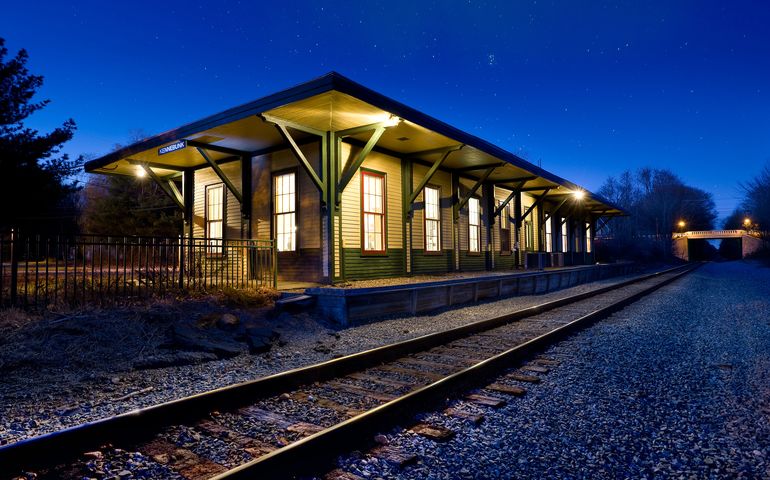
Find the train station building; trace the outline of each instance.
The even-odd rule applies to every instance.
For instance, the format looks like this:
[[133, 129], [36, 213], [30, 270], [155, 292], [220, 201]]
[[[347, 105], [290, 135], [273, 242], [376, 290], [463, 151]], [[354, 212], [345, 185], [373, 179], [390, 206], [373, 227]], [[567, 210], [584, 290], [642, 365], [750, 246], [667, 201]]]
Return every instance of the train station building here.
[[624, 212], [604, 199], [493, 144], [451, 126], [332, 72], [319, 78], [146, 139], [86, 163], [87, 173], [146, 176], [160, 185], [184, 213], [184, 236], [204, 239], [210, 246], [211, 262], [225, 262], [224, 255], [217, 255], [217, 246], [230, 239], [259, 239], [273, 242], [279, 281], [330, 283], [364, 279], [453, 272], [512, 270], [525, 267], [585, 265], [594, 263], [593, 237], [601, 221]]

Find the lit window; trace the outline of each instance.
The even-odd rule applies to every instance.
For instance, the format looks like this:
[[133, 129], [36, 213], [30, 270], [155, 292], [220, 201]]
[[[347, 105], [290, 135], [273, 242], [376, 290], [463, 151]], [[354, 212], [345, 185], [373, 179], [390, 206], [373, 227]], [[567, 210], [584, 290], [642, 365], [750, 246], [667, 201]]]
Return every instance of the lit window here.
[[469, 211], [469, 241], [468, 248], [469, 252], [480, 252], [480, 208], [479, 199], [475, 198], [470, 198], [468, 203]]
[[[511, 253], [511, 243], [510, 220], [510, 205], [506, 205], [500, 212], [500, 247], [501, 253]], [[500, 203], [498, 201], [498, 206]]]
[[561, 233], [562, 243], [561, 241], [562, 251], [564, 253], [568, 252], [568, 233], [566, 221], [562, 221], [564, 222], [561, 225]]
[[274, 206], [274, 219], [276, 243], [276, 247], [279, 252], [296, 250], [296, 174], [293, 172], [273, 176]]
[[362, 206], [362, 223], [363, 251], [368, 252], [383, 253], [385, 250], [385, 178], [383, 174], [363, 171], [361, 175], [363, 205]]
[[552, 233], [552, 219], [548, 219], [545, 223], [545, 242], [546, 252], [552, 252], [553, 248], [552, 241], [553, 236]]
[[591, 245], [591, 228], [589, 223], [585, 223], [585, 230], [586, 252], [590, 254], [592, 250]]
[[441, 250], [440, 229], [440, 189], [432, 187], [425, 187], [424, 192], [425, 210], [425, 250], [429, 252], [438, 252]]
[[222, 242], [224, 230], [224, 184], [206, 186], [205, 191], [205, 199], [206, 203], [205, 210], [206, 214], [205, 221], [205, 236], [207, 239], [208, 253], [213, 254], [217, 254], [222, 253]]
[[530, 251], [534, 251], [534, 236], [533, 225], [531, 221], [524, 221], [525, 235], [525, 250]]

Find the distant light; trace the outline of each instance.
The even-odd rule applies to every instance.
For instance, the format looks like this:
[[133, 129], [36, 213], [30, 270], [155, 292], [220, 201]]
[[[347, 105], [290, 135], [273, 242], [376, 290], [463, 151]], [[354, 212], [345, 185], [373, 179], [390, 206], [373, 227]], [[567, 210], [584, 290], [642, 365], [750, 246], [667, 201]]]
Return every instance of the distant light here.
[[680, 228], [684, 228], [686, 226], [686, 222], [682, 220], [681, 219], [678, 223], [678, 225]]
[[136, 176], [140, 178], [146, 177], [147, 173], [142, 165], [138, 165], [136, 171]]
[[751, 219], [747, 217], [744, 220], [744, 225], [750, 225], [751, 223]]
[[581, 190], [577, 190], [573, 192], [572, 192], [576, 200], [582, 200], [585, 196], [585, 191]]

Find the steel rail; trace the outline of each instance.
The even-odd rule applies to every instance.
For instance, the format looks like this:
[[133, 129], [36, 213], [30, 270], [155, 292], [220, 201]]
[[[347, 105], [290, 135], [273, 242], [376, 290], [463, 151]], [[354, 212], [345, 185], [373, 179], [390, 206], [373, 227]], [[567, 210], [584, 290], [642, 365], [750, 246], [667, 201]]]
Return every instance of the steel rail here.
[[501, 370], [512, 366], [575, 332], [605, 318], [699, 267], [698, 263], [658, 283], [572, 321], [549, 332], [527, 341], [462, 370], [363, 413], [212, 478], [212, 480], [229, 480], [279, 478], [292, 478], [304, 474], [317, 473], [319, 469], [330, 466], [330, 461], [340, 454], [366, 444], [371, 437], [382, 429], [388, 429], [402, 421], [409, 421], [413, 415], [445, 400], [447, 396], [461, 390], [477, 386]]
[[[402, 341], [304, 367], [289, 370], [250, 381], [232, 385], [68, 428], [60, 431], [38, 436], [0, 447], [0, 474], [53, 465], [108, 443], [117, 445], [135, 443], [149, 438], [162, 428], [171, 425], [190, 422], [204, 417], [213, 410], [233, 410], [252, 403], [257, 400], [282, 393], [290, 389], [337, 377], [383, 363], [411, 353], [422, 351], [463, 337], [548, 311], [689, 267], [685, 265], [632, 278], [615, 284], [526, 308], [504, 315]], [[290, 445], [245, 465], [263, 461], [265, 466], [277, 463], [278, 452], [288, 449]], [[325, 430], [297, 442], [299, 449], [304, 449], [307, 441]], [[331, 428], [346, 427], [360, 417], [354, 417]], [[365, 415], [379, 412], [387, 404], [376, 408]], [[230, 473], [237, 476], [240, 467]]]

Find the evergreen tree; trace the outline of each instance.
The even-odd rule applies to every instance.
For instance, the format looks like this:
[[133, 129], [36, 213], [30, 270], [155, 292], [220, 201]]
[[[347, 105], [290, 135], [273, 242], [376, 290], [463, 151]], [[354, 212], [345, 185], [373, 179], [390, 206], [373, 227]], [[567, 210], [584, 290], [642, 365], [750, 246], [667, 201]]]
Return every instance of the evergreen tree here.
[[71, 139], [77, 126], [71, 118], [49, 133], [43, 134], [24, 125], [25, 119], [48, 104], [50, 100], [32, 101], [43, 82], [43, 77], [31, 74], [26, 67], [28, 55], [22, 48], [15, 57], [6, 59], [8, 52], [4, 39], [0, 37], [0, 213], [0, 230], [18, 228], [28, 232], [51, 233], [72, 231], [75, 227], [74, 193], [77, 189], [77, 181], [71, 181], [72, 176], [80, 171], [82, 159], [72, 160], [65, 154], [61, 154], [61, 145]]

